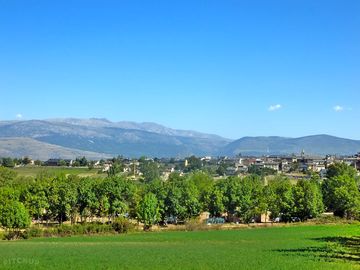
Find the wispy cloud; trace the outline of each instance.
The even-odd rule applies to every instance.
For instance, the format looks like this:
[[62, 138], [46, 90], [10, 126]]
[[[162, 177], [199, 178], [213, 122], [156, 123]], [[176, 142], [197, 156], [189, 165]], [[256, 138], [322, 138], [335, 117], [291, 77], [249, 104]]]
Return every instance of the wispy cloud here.
[[282, 105], [278, 104], [274, 105], [272, 105], [267, 109], [270, 111], [274, 111], [278, 110], [282, 108]]
[[337, 105], [333, 107], [333, 108], [335, 112], [340, 112], [344, 110], [344, 107], [340, 106], [341, 105]]
[[19, 113], [17, 114], [16, 115], [16, 119], [22, 119], [23, 117], [24, 116], [20, 113]]

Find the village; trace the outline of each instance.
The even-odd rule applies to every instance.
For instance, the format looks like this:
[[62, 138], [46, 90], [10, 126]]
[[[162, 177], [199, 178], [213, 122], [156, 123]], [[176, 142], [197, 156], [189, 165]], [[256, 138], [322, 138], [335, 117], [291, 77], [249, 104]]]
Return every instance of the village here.
[[[350, 156], [344, 156], [328, 155], [324, 157], [308, 155], [303, 151], [297, 155], [272, 155], [259, 157], [239, 155], [235, 157], [213, 157], [209, 156], [199, 157], [192, 156], [185, 158], [149, 158], [145, 157], [137, 158], [128, 158], [120, 156], [111, 159], [91, 160], [87, 160], [85, 156], [74, 159], [63, 159], [55, 158], [45, 161], [33, 160], [28, 157], [13, 160], [13, 167], [30, 166], [55, 167], [87, 167], [90, 169], [98, 169], [101, 173], [114, 174], [120, 173], [135, 179], [143, 177], [146, 169], [156, 170], [155, 174], [165, 181], [171, 173], [177, 173], [181, 176], [194, 171], [199, 170], [206, 172], [215, 177], [238, 176], [242, 176], [250, 174], [256, 174], [263, 176], [281, 174], [291, 179], [303, 179], [310, 178], [312, 174], [317, 174], [322, 178], [326, 177], [327, 168], [332, 164], [337, 163], [344, 163], [360, 171], [360, 152]], [[6, 166], [3, 158], [1, 164]]]

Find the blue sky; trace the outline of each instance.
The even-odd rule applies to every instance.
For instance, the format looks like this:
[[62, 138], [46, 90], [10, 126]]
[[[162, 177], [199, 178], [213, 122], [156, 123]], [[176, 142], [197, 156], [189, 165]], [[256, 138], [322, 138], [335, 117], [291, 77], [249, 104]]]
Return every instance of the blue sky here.
[[155, 122], [174, 128], [189, 129], [218, 134], [232, 139], [244, 136], [274, 135], [295, 137], [323, 133], [360, 140], [359, 109], [360, 85], [360, 1], [309, 0], [279, 1], [42, 1], [32, 1], [0, 0], [0, 120], [19, 119], [42, 119], [58, 117], [104, 117], [114, 121], [127, 120], [141, 122], [148, 121]]

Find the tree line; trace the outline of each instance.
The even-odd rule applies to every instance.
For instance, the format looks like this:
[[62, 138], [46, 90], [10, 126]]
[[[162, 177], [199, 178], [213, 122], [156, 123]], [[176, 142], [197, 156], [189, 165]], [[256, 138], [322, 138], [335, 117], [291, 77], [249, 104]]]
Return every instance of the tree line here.
[[28, 227], [31, 221], [41, 223], [55, 222], [61, 224], [66, 221], [83, 223], [94, 221], [110, 222], [119, 217], [137, 220], [144, 224], [145, 230], [156, 224], [165, 224], [169, 222], [184, 222], [198, 216], [204, 211], [208, 211], [212, 217], [226, 217], [226, 221], [237, 220], [244, 223], [249, 223], [262, 214], [268, 213], [271, 220], [278, 219], [285, 222], [289, 222], [295, 217], [303, 221], [318, 216], [325, 211], [332, 211], [335, 215], [351, 219], [360, 219], [360, 203], [359, 180], [356, 170], [345, 164], [338, 163], [329, 166], [327, 179], [322, 180], [315, 174], [311, 179], [301, 180], [294, 183], [282, 176], [277, 176], [265, 185], [264, 178], [254, 174], [242, 177], [232, 177], [216, 180], [206, 173], [201, 171], [197, 171], [184, 176], [174, 173], [166, 181], [156, 178], [149, 180], [132, 180], [120, 175], [109, 176], [104, 178], [98, 177], [89, 177], [83, 178], [72, 175], [52, 175], [44, 172], [35, 177], [18, 177], [14, 171], [0, 166], [0, 225], [7, 229], [19, 230]]

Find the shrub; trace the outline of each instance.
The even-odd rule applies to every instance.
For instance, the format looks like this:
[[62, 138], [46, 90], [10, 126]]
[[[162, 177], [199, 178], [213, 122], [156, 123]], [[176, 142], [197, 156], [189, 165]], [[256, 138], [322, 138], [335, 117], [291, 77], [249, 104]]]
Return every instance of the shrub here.
[[37, 227], [30, 227], [32, 228], [28, 228], [24, 233], [27, 237], [28, 238], [40, 237], [43, 236], [43, 230], [41, 228]]
[[135, 225], [131, 223], [128, 219], [122, 218], [118, 218], [114, 220], [114, 221], [111, 225], [113, 230], [118, 233], [126, 233], [131, 231], [134, 230]]
[[11, 240], [24, 239], [28, 239], [28, 238], [27, 234], [20, 231], [7, 231], [9, 232], [5, 232], [5, 234], [3, 236], [3, 240]]

